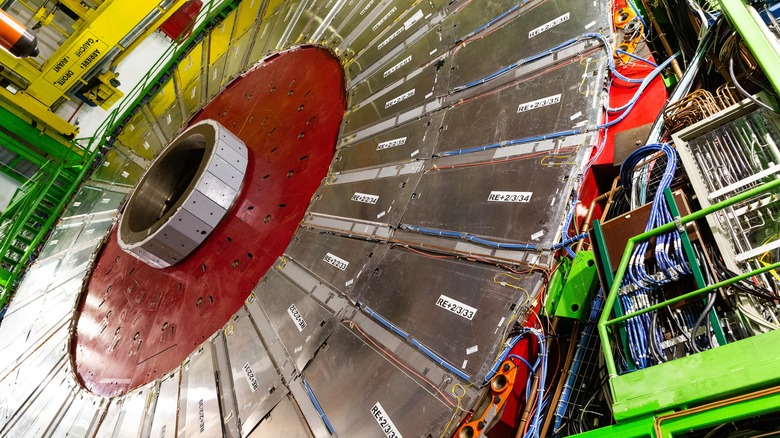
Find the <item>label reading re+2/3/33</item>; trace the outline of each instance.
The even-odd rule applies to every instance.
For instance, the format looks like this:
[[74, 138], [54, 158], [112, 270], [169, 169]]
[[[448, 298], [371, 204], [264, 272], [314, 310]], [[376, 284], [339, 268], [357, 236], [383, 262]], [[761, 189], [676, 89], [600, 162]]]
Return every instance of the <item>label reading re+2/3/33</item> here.
[[472, 320], [474, 316], [477, 311], [477, 309], [451, 298], [441, 294], [436, 303], [436, 305], [453, 313], [469, 320]]
[[291, 304], [287, 311], [290, 316], [295, 324], [297, 329], [301, 332], [306, 328], [307, 324], [306, 322], [294, 304]]
[[326, 253], [325, 258], [324, 256], [323, 261], [343, 271], [347, 269], [349, 262], [334, 255], [330, 253]]
[[379, 402], [377, 402], [371, 409], [370, 411], [384, 433], [388, 438], [403, 438], [401, 434], [393, 423], [390, 419], [388, 415]]
[[504, 191], [491, 191], [491, 192], [487, 200], [489, 202], [500, 202], [521, 203], [525, 203], [530, 202], [533, 192], [526, 192]]

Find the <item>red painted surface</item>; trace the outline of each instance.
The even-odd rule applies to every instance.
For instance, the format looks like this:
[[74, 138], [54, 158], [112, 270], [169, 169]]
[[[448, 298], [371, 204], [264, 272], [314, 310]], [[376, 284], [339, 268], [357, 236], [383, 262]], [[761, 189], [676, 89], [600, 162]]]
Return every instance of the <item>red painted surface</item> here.
[[188, 0], [161, 25], [159, 30], [165, 34], [174, 41], [179, 40], [181, 41], [189, 37], [194, 26], [195, 20], [202, 7], [202, 0]]
[[208, 118], [216, 120], [241, 138], [251, 152], [245, 181], [236, 203], [204, 243], [189, 257], [178, 264], [162, 270], [153, 268], [123, 252], [118, 246], [115, 227], [100, 254], [88, 285], [79, 302], [79, 315], [71, 350], [77, 376], [86, 388], [105, 397], [121, 394], [160, 377], [177, 367], [195, 348], [226, 323], [241, 306], [253, 287], [285, 249], [303, 216], [331, 161], [345, 106], [343, 71], [336, 57], [322, 49], [309, 47], [283, 53], [266, 61], [234, 82], [199, 113], [191, 123]]

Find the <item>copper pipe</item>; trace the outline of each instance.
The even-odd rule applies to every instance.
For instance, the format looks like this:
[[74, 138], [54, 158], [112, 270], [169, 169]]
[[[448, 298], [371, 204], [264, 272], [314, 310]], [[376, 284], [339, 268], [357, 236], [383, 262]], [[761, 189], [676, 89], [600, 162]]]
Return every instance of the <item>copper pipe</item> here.
[[[665, 33], [661, 30], [660, 26], [655, 19], [651, 9], [647, 4], [646, 0], [642, 0], [642, 3], [647, 15], [653, 26], [653, 27], [658, 35], [661, 42], [667, 55], [668, 56], [672, 56], [674, 53], [666, 37]], [[671, 61], [671, 65], [674, 72], [678, 79], [682, 77], [682, 71], [676, 58]]]

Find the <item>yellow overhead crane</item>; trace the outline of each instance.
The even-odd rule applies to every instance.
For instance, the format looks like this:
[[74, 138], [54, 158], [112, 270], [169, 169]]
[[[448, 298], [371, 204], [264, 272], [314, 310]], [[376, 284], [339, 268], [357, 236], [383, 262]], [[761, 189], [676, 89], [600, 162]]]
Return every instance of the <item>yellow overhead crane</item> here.
[[74, 0], [49, 0], [40, 5], [33, 4], [33, 0], [5, 2], [34, 12], [35, 29], [46, 26], [54, 26], [55, 14], [65, 14], [74, 21], [71, 33], [64, 42], [40, 64], [31, 58], [17, 58], [9, 52], [0, 50], [0, 105], [15, 113], [22, 111], [38, 122], [41, 129], [50, 129], [67, 137], [74, 137], [79, 129], [57, 115], [55, 111], [61, 104], [77, 95], [90, 105], [108, 108], [122, 96], [117, 86], [115, 66], [142, 41], [174, 13], [187, 0], [112, 0], [85, 2]]

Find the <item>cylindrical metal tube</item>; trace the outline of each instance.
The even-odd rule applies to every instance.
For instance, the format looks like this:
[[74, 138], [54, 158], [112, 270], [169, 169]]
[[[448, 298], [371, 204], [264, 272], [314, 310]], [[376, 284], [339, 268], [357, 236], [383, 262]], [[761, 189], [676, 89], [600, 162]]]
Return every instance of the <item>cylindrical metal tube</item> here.
[[37, 46], [37, 37], [31, 33], [20, 23], [6, 12], [0, 9], [0, 45], [16, 57], [34, 57], [39, 54], [39, 50]]

